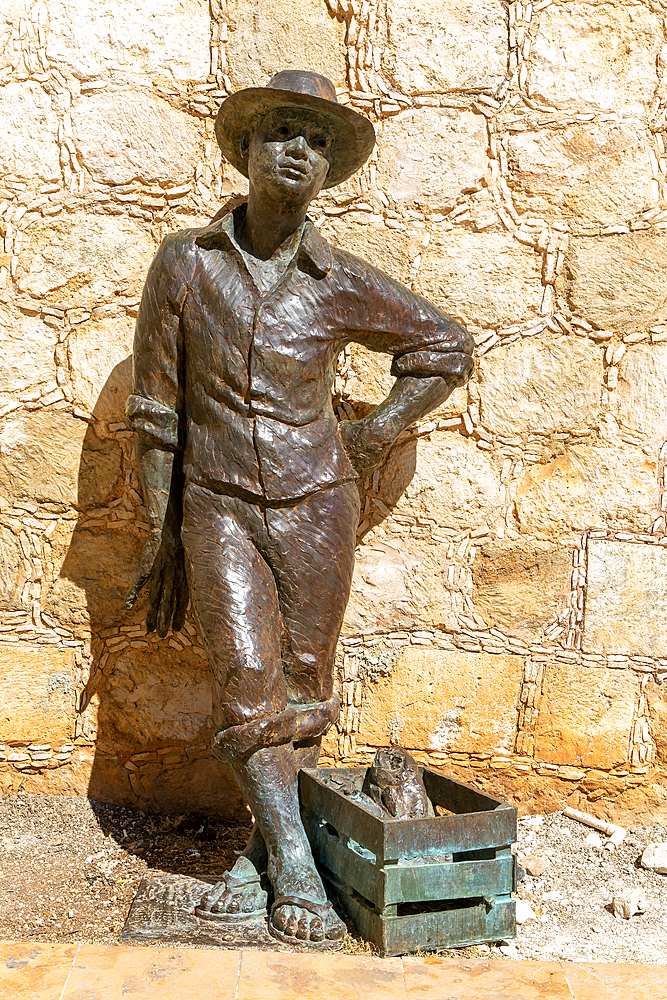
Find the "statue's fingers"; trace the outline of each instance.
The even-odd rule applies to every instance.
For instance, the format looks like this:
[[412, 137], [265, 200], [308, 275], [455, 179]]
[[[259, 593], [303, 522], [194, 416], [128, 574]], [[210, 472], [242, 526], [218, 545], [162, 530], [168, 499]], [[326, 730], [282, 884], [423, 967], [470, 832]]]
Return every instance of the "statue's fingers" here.
[[174, 574], [173, 569], [169, 566], [165, 571], [162, 577], [162, 585], [157, 616], [157, 625], [156, 629], [159, 637], [164, 638], [169, 631], [173, 610], [174, 582]]
[[172, 624], [172, 630], [176, 632], [181, 630], [184, 624], [189, 600], [189, 592], [187, 580], [183, 563], [179, 560], [174, 589], [174, 610]]
[[150, 571], [146, 573], [140, 570], [126, 593], [124, 605], [127, 610], [132, 610], [135, 604], [139, 594], [145, 585], [150, 575]]

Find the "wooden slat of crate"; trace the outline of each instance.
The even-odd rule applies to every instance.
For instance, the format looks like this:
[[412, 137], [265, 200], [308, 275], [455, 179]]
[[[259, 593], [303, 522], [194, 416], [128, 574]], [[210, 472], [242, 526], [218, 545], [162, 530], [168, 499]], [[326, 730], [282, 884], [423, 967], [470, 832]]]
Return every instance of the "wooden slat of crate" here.
[[327, 831], [314, 817], [305, 815], [304, 821], [316, 858], [342, 881], [381, 910], [392, 904], [407, 902], [420, 902], [473, 897], [491, 897], [510, 893], [513, 888], [514, 861], [510, 853], [492, 860], [466, 861], [425, 865], [391, 865], [380, 867], [359, 855]]
[[402, 916], [386, 916], [377, 912], [358, 896], [349, 892], [335, 877], [325, 871], [324, 876], [333, 886], [343, 906], [364, 939], [374, 943], [382, 954], [387, 956], [404, 954], [418, 949], [426, 950], [464, 946], [512, 938], [516, 936], [515, 901], [508, 897], [496, 898], [490, 908], [483, 904], [440, 911]]
[[[348, 799], [334, 788], [324, 783], [315, 770], [304, 769], [300, 774], [301, 801], [307, 810], [327, 820], [341, 836], [350, 837], [375, 854], [379, 863], [434, 853], [455, 853], [506, 846], [516, 840], [517, 810], [424, 767], [424, 778], [436, 794], [435, 802], [449, 808], [448, 797], [449, 791], [457, 804], [472, 806], [475, 811], [452, 816], [408, 820], [380, 819], [358, 801]], [[347, 769], [347, 775], [364, 774], [365, 769]]]

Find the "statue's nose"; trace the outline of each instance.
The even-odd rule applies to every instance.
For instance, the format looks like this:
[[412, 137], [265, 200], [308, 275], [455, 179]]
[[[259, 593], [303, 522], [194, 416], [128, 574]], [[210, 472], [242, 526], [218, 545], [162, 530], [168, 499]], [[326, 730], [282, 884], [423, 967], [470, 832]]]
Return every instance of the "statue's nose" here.
[[291, 154], [295, 154], [305, 157], [307, 154], [308, 147], [305, 139], [303, 135], [297, 135], [292, 139], [287, 148]]

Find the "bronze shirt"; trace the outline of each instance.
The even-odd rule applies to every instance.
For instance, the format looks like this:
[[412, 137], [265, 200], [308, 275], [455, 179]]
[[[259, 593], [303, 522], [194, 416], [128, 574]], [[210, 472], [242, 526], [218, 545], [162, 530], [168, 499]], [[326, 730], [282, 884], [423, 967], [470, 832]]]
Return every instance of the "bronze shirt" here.
[[215, 491], [250, 493], [269, 502], [296, 499], [319, 488], [355, 478], [339, 436], [331, 399], [337, 357], [350, 341], [394, 356], [397, 372], [409, 369], [408, 354], [420, 352], [414, 359], [423, 375], [424, 359], [451, 352], [472, 353], [473, 340], [463, 328], [434, 305], [360, 259], [327, 243], [310, 222], [306, 222], [295, 254], [275, 287], [262, 295], [233, 239], [234, 217], [232, 212], [203, 229], [188, 230], [166, 237], [150, 266], [139, 311], [134, 344], [134, 390], [125, 409], [129, 426], [173, 450], [182, 449], [185, 478]]

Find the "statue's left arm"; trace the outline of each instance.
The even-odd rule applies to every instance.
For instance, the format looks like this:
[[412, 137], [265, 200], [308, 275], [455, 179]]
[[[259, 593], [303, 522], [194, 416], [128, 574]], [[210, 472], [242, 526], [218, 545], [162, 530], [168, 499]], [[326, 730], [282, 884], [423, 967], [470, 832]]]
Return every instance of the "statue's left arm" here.
[[389, 395], [362, 420], [342, 421], [339, 428], [343, 442], [356, 472], [364, 476], [381, 462], [388, 449], [403, 431], [443, 403], [455, 388], [465, 385], [473, 372], [473, 338], [463, 327], [433, 304], [382, 273], [366, 265], [370, 286], [364, 298], [370, 308], [362, 309], [362, 299], [357, 300], [359, 320], [366, 329], [357, 329], [350, 338], [374, 350], [393, 354], [392, 374], [397, 376]]

